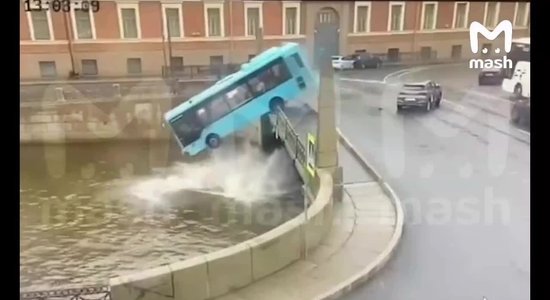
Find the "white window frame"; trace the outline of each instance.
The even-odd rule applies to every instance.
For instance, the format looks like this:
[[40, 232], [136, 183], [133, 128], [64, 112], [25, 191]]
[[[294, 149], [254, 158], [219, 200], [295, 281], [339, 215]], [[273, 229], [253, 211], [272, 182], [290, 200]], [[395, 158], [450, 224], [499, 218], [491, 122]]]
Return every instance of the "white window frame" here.
[[[371, 24], [372, 6], [370, 1], [355, 1], [354, 12], [354, 23], [353, 32], [356, 33], [360, 34], [365, 33], [369, 33], [371, 30]], [[368, 7], [367, 23], [366, 30], [365, 32], [358, 32], [358, 11], [359, 7]]]
[[224, 9], [224, 5], [223, 1], [218, 3], [204, 3], [203, 8], [204, 6], [204, 17], [205, 27], [204, 25], [205, 31], [205, 35], [206, 37], [210, 37], [209, 33], [208, 18], [208, 13], [207, 13], [209, 8], [216, 8], [220, 10], [220, 28], [221, 32], [220, 36], [214, 36], [211, 38], [221, 38], [225, 37], [225, 30]]
[[183, 20], [183, 13], [182, 4], [172, 3], [162, 3], [161, 6], [162, 10], [163, 26], [163, 34], [165, 38], [168, 38], [168, 20], [166, 14], [166, 9], [178, 9], [179, 22], [180, 32], [180, 36], [176, 37], [170, 37], [173, 38], [182, 38], [185, 36]]
[[[119, 28], [120, 35], [120, 39], [126, 40], [130, 40], [141, 39], [142, 35], [141, 30], [141, 24], [140, 17], [139, 4], [137, 3], [117, 3], [117, 9]], [[137, 34], [137, 38], [125, 38], [124, 35], [123, 21], [122, 16], [122, 12], [121, 14], [122, 9], [135, 9], [136, 17]]]
[[[389, 3], [387, 29], [388, 32], [397, 32], [404, 31], [405, 24], [406, 2], [400, 1], [391, 1]], [[391, 29], [391, 25], [392, 7], [394, 6], [398, 6], [398, 5], [402, 7], [402, 12], [401, 19], [400, 21], [401, 25], [399, 30], [393, 31]]]
[[[301, 2], [283, 1], [283, 12], [282, 31], [282, 35], [289, 36], [296, 36], [300, 35], [301, 31]], [[297, 13], [296, 24], [296, 33], [294, 34], [286, 34], [286, 9], [288, 8], [296, 8]]]
[[[33, 25], [31, 12], [29, 11], [26, 12], [28, 27], [29, 25], [29, 30], [31, 38], [32, 41], [39, 41], [37, 42], [44, 41], [54, 41], [55, 39], [51, 14], [50, 10], [46, 10], [47, 21], [48, 23], [48, 28], [50, 35], [50, 39], [48, 40], [39, 39], [37, 40], [35, 37], [34, 27]], [[38, 8], [38, 6], [34, 4], [35, 3], [31, 1], [31, 8]]]
[[[484, 20], [483, 24], [484, 24], [486, 28], [493, 28], [497, 25], [498, 25], [500, 17], [500, 2], [485, 2], [484, 11]], [[497, 24], [492, 25], [488, 25], [487, 22], [488, 11], [489, 3], [494, 3], [496, 4], [495, 17], [495, 23]]]
[[253, 35], [248, 35], [248, 8], [258, 8], [259, 10], [259, 27], [263, 29], [263, 4], [264, 3], [255, 1], [253, 2], [245, 1], [244, 4], [244, 15], [245, 21], [244, 19], [245, 29], [245, 36], [249, 37]]
[[520, 25], [516, 24], [515, 23], [517, 16], [518, 11], [520, 2], [516, 2], [515, 5], [513, 23], [513, 27], [526, 28], [528, 27], [529, 20], [528, 19], [530, 11], [530, 3], [528, 2], [521, 2], [526, 4], [526, 8], [525, 10], [524, 17], [525, 23]]
[[[428, 31], [437, 29], [438, 13], [438, 2], [430, 1], [423, 1], [422, 4], [421, 19], [420, 30], [426, 30]], [[434, 6], [434, 21], [433, 28], [425, 29], [424, 27], [425, 23], [425, 11], [426, 5], [431, 5], [433, 4]]]
[[[452, 28], [455, 29], [467, 29], [468, 27], [469, 20], [469, 16], [470, 2], [466, 2], [463, 1], [459, 2], [455, 2], [454, 4], [454, 8]], [[466, 4], [465, 19], [465, 27], [456, 28], [457, 12], [458, 4]]]
[[75, 10], [71, 9], [70, 11], [73, 31], [75, 40], [94, 40], [97, 38], [96, 33], [94, 15], [91, 10], [88, 11], [90, 18], [90, 23], [92, 34], [92, 38], [90, 39], [79, 39], [78, 34], [76, 22]]

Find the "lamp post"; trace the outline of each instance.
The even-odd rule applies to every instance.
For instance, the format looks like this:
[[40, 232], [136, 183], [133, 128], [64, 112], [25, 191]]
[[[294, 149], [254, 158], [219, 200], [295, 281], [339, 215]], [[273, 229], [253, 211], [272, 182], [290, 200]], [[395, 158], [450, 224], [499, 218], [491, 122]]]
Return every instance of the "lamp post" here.
[[75, 62], [73, 50], [73, 34], [74, 36], [71, 26], [68, 24], [70, 24], [72, 20], [71, 19], [70, 12], [68, 12], [64, 14], [64, 22], [68, 43], [68, 47], [71, 65], [71, 72], [70, 76], [72, 77], [72, 76], [76, 75], [75, 64]]

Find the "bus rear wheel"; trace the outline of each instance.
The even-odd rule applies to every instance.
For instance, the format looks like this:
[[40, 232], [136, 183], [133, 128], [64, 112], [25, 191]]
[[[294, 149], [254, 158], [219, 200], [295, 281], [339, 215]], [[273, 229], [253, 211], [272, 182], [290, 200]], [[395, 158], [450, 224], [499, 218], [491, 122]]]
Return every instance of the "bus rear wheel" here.
[[278, 97], [272, 98], [269, 104], [270, 111], [273, 113], [277, 113], [279, 107], [281, 110], [285, 110], [284, 109], [285, 104], [283, 99]]
[[214, 149], [219, 147], [220, 145], [220, 138], [218, 135], [214, 134], [211, 134], [207, 136], [206, 140], [206, 144], [207, 144], [209, 148]]

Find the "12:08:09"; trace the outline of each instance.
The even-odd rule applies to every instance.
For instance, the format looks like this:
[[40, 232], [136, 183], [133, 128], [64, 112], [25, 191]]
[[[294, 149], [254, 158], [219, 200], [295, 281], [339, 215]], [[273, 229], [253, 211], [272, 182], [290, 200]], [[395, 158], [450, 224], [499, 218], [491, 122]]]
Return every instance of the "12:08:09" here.
[[100, 3], [96, 0], [92, 1], [84, 0], [25, 0], [24, 2], [26, 11], [43, 11], [51, 10], [55, 12], [69, 12], [72, 10], [90, 11], [95, 12], [99, 11], [100, 7]]

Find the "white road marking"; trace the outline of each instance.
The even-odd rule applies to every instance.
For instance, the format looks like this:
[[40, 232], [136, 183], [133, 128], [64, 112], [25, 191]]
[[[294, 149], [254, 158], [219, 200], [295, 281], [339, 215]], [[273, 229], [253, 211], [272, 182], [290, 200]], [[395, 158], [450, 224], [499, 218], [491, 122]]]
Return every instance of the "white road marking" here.
[[384, 84], [384, 82], [379, 80], [371, 80], [365, 79], [347, 78], [339, 78], [340, 80], [345, 81], [356, 82], [367, 83], [371, 83]]
[[472, 94], [489, 99], [503, 102], [510, 103], [510, 100], [507, 99], [482, 92], [477, 91], [473, 90], [466, 90], [458, 88], [451, 87], [451, 89], [456, 89], [460, 91], [465, 91], [467, 95], [468, 94]]
[[[454, 103], [454, 102], [447, 99], [442, 99], [442, 101], [448, 105], [455, 107], [453, 109], [453, 110], [465, 112], [464, 111], [470, 109], [462, 105]], [[514, 130], [527, 136], [530, 137], [530, 132], [527, 131], [522, 129], [513, 127], [514, 129]]]

